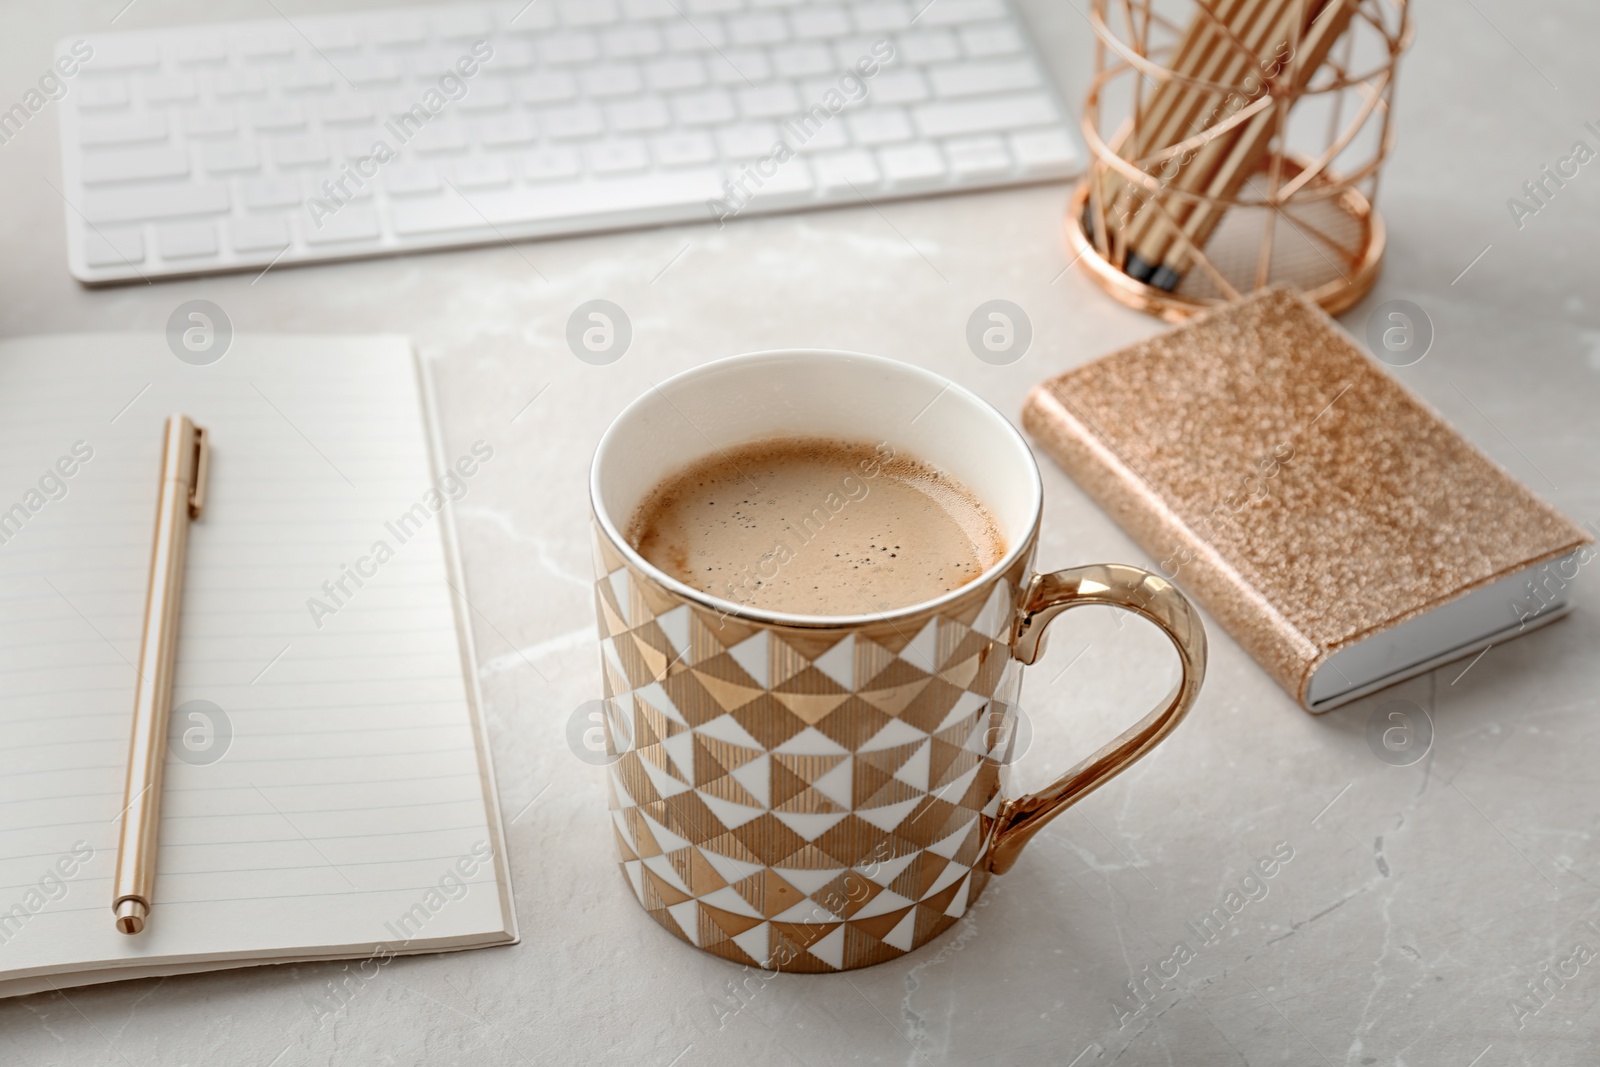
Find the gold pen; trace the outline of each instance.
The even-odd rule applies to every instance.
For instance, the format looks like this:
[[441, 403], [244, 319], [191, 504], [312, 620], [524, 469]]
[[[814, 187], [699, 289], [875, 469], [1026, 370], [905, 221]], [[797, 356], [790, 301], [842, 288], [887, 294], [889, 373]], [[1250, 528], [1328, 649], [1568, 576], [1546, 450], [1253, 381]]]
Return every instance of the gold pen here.
[[118, 932], [135, 935], [144, 928], [151, 906], [156, 869], [161, 794], [189, 523], [200, 515], [204, 500], [208, 463], [207, 433], [182, 414], [170, 416], [165, 427], [159, 492], [146, 605], [138, 664], [138, 675], [112, 905]]

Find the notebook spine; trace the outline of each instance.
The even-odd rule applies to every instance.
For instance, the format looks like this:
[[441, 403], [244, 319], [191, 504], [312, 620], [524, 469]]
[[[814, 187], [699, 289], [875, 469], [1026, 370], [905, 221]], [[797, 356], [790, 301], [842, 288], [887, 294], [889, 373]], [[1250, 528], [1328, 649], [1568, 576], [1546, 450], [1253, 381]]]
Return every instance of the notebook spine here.
[[1280, 685], [1305, 705], [1310, 677], [1323, 652], [1284, 617], [1192, 526], [1170, 508], [1136, 471], [1046, 383], [1033, 389], [1023, 409], [1024, 430], [1156, 561], [1155, 568], [1208, 611]]

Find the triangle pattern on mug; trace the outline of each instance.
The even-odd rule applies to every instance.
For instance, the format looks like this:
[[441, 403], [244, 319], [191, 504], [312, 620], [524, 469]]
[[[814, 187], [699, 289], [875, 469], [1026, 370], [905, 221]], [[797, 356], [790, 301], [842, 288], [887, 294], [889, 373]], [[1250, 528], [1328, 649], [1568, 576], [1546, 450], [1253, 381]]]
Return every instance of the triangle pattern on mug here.
[[1022, 565], [1000, 580], [917, 617], [833, 632], [754, 624], [684, 599], [634, 570], [602, 536], [596, 537], [600, 576], [594, 585], [612, 755], [608, 786], [618, 853], [629, 886], [651, 917], [684, 941], [738, 963], [795, 972], [831, 972], [884, 962], [923, 944], [960, 919], [988, 881], [987, 851], [1007, 770], [991, 751], [1000, 717], [1015, 703], [1020, 673], [1006, 644]]

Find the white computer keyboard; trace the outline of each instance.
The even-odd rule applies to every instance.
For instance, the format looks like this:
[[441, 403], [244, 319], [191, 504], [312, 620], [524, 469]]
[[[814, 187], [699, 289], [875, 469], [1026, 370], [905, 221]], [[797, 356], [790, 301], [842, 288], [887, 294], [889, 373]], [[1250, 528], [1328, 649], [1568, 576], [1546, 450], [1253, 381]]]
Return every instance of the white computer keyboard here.
[[60, 43], [57, 57], [81, 56], [59, 103], [70, 270], [90, 283], [245, 269], [615, 228], [702, 220], [725, 223], [745, 215], [1070, 177], [1082, 167], [1077, 138], [1021, 24], [1005, 0], [873, 0], [838, 3], [776, 0], [521, 0], [511, 3], [370, 12], [74, 37]]

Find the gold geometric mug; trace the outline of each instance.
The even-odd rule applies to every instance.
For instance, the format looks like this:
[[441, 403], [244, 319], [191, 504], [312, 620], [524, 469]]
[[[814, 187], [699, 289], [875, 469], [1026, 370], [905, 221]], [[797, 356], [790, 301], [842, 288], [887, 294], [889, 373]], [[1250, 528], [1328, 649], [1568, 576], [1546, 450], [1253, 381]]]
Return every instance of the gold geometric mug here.
[[[1132, 566], [1101, 564], [1036, 575], [1031, 568], [1043, 504], [1040, 475], [1026, 442], [1007, 419], [970, 392], [927, 371], [878, 357], [825, 351], [780, 351], [723, 359], [682, 373], [637, 399], [612, 423], [597, 448], [590, 477], [596, 554], [595, 598], [602, 652], [610, 814], [624, 877], [649, 915], [682, 940], [731, 961], [789, 972], [831, 972], [881, 963], [923, 945], [953, 924], [1043, 825], [1152, 749], [1183, 719], [1198, 694], [1207, 661], [1204, 629], [1193, 607], [1162, 577]], [[847, 616], [809, 616], [756, 609], [688, 587], [647, 563], [621, 534], [644, 495], [674, 470], [723, 448], [779, 436], [818, 436], [878, 442], [885, 454], [905, 451], [973, 489], [1002, 529], [1009, 551], [980, 578], [926, 603]], [[1021, 664], [1034, 663], [1049, 621], [1066, 609], [1092, 604], [1120, 607], [1156, 623], [1176, 647], [1183, 670], [1176, 688], [1154, 711], [1039, 793], [1012, 797], [1007, 790]], [[870, 491], [870, 473], [850, 471], [797, 530], [821, 523], [856, 496], [846, 477]]]

